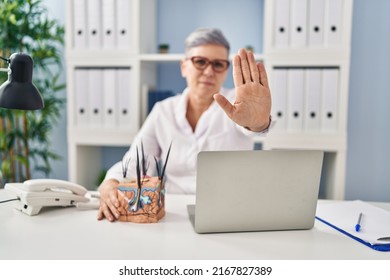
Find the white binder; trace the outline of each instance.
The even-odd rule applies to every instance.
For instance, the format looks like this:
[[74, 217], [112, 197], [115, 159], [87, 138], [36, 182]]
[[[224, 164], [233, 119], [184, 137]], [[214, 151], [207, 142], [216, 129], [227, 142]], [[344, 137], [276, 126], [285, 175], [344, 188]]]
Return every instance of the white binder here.
[[115, 21], [115, 0], [102, 0], [102, 35], [103, 39], [102, 42], [103, 48], [107, 49], [111, 49], [115, 48], [116, 40], [115, 41], [116, 34]]
[[88, 69], [76, 69], [74, 72], [74, 91], [75, 97], [74, 95], [75, 105], [75, 126], [82, 127], [86, 127], [88, 124], [88, 113], [89, 109], [88, 102]]
[[117, 79], [118, 101], [119, 108], [118, 117], [118, 123], [119, 127], [125, 127], [129, 128], [134, 126], [134, 122], [132, 116], [138, 114], [131, 109], [136, 108], [139, 106], [132, 106], [133, 104], [132, 96], [136, 93], [131, 92], [131, 85], [132, 83], [131, 78], [131, 74], [130, 69], [126, 69], [119, 68], [117, 71]]
[[273, 100], [272, 109], [272, 116], [276, 121], [275, 125], [271, 131], [279, 131], [284, 132], [286, 131], [287, 109], [287, 76], [288, 70], [284, 68], [273, 69], [272, 76], [272, 96]]
[[322, 131], [328, 133], [332, 133], [337, 132], [338, 106], [338, 99], [339, 77], [339, 69], [322, 69], [322, 104], [321, 123]]
[[325, 4], [325, 0], [309, 0], [309, 45], [312, 46], [323, 46], [324, 44], [324, 18]]
[[103, 85], [102, 81], [103, 75], [103, 69], [93, 68], [89, 70], [88, 84], [89, 110], [89, 125], [92, 127], [102, 127], [103, 116], [102, 112], [103, 106]]
[[304, 130], [308, 132], [320, 132], [320, 121], [321, 117], [320, 115], [321, 105], [321, 91], [322, 87], [321, 82], [321, 69], [309, 68], [305, 70], [305, 99], [304, 122]]
[[117, 43], [117, 47], [121, 49], [127, 49], [133, 47], [131, 46], [132, 28], [131, 23], [132, 15], [131, 10], [132, 12], [132, 1], [126, 0], [117, 0], [116, 7], [116, 29]]
[[274, 44], [276, 48], [284, 48], [288, 47], [289, 43], [290, 31], [290, 0], [275, 0], [275, 15], [274, 38]]
[[306, 46], [307, 42], [307, 0], [292, 0], [291, 5], [291, 41], [290, 45], [293, 47], [302, 47]]
[[107, 68], [103, 70], [103, 120], [105, 128], [113, 128], [117, 125], [118, 107], [117, 103], [118, 99], [117, 83], [116, 79], [117, 77], [115, 68]]
[[292, 68], [288, 70], [288, 97], [287, 99], [288, 105], [287, 130], [290, 132], [301, 132], [303, 129], [303, 113], [304, 91], [304, 69], [299, 69]]
[[101, 20], [102, 16], [101, 9], [101, 0], [87, 0], [87, 15], [88, 25], [87, 23], [88, 29], [88, 47], [92, 49], [96, 49], [101, 48], [102, 44], [101, 42], [102, 38], [102, 33]]
[[72, 12], [73, 30], [73, 46], [75, 49], [79, 49], [86, 48], [87, 46], [87, 28], [86, 19], [87, 15], [86, 8], [86, 0], [73, 0], [72, 2], [73, 14]]
[[338, 0], [327, 0], [326, 10], [325, 27], [325, 44], [330, 46], [335, 45], [340, 45], [342, 42], [342, 36], [341, 38], [342, 30], [342, 13], [343, 5], [344, 1]]

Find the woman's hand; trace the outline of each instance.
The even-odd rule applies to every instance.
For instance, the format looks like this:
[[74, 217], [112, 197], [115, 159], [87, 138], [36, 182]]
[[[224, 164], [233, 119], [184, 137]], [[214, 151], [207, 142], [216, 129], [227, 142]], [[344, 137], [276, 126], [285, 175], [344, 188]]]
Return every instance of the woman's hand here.
[[101, 220], [105, 218], [112, 222], [118, 219], [120, 215], [118, 208], [120, 205], [118, 199], [117, 190], [119, 182], [113, 179], [109, 179], [104, 181], [99, 187], [100, 197], [100, 207], [99, 207], [97, 219]]
[[231, 119], [239, 125], [245, 127], [249, 130], [259, 132], [264, 130], [270, 126], [271, 97], [267, 75], [263, 63], [256, 63], [253, 53], [244, 49], [240, 49], [239, 54], [234, 57], [233, 64], [233, 74], [236, 96], [237, 97], [232, 105], [222, 94], [215, 94], [214, 98], [216, 101], [229, 117]]

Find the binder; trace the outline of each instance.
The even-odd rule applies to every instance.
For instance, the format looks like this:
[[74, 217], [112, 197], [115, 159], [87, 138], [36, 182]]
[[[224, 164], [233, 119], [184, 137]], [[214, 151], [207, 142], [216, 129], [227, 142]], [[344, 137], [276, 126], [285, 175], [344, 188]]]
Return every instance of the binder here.
[[118, 100], [118, 109], [119, 107], [118, 116], [118, 126], [121, 127], [131, 128], [135, 125], [132, 116], [139, 114], [133, 110], [134, 108], [138, 108], [138, 106], [133, 106], [133, 102], [134, 94], [131, 90], [131, 86], [132, 82], [130, 69], [126, 68], [118, 68], [117, 73], [117, 77], [116, 82], [117, 80]]
[[102, 16], [101, 9], [101, 0], [87, 0], [87, 9], [88, 43], [88, 47], [91, 49], [96, 49], [101, 48], [102, 33], [101, 20]]
[[103, 70], [96, 68], [90, 68], [88, 75], [88, 89], [89, 111], [89, 125], [92, 127], [98, 127], [102, 126], [103, 116], [102, 112], [103, 104], [103, 85], [102, 81], [103, 75], [102, 76]]
[[290, 0], [275, 0], [275, 17], [274, 36], [275, 40], [274, 43], [276, 48], [284, 48], [288, 47], [289, 43], [290, 29]]
[[324, 44], [324, 22], [325, 0], [309, 0], [309, 45], [312, 46], [323, 46]]
[[291, 47], [302, 47], [306, 46], [307, 42], [307, 0], [292, 0], [291, 5], [292, 5], [291, 10], [291, 44], [290, 42]]
[[303, 112], [304, 90], [304, 70], [297, 68], [292, 68], [288, 70], [288, 90], [287, 105], [288, 109], [287, 126], [287, 130], [290, 132], [301, 132], [303, 129]]
[[86, 0], [73, 0], [72, 3], [73, 11], [72, 15], [73, 15], [72, 19], [73, 23], [73, 47], [76, 49], [82, 49], [87, 47], [87, 30], [86, 19], [87, 15], [86, 8]]
[[322, 69], [322, 92], [321, 125], [321, 129], [323, 132], [330, 133], [337, 132], [338, 104], [338, 99], [339, 77], [339, 70], [335, 68], [331, 68], [327, 69]]
[[321, 87], [322, 89], [321, 80], [321, 69], [317, 68], [307, 68], [305, 71], [305, 95], [304, 126], [304, 130], [308, 132], [320, 132], [320, 125], [321, 95]]
[[75, 103], [75, 126], [80, 127], [86, 127], [88, 124], [88, 113], [89, 109], [88, 102], [88, 69], [81, 69], [79, 68], [74, 71], [74, 87], [75, 99], [74, 97]]
[[272, 75], [272, 90], [273, 88], [272, 95], [273, 100], [272, 109], [272, 116], [276, 122], [272, 130], [275, 131], [282, 131], [282, 132], [286, 131], [287, 117], [287, 77], [288, 70], [285, 68], [278, 68], [273, 70]]
[[116, 44], [115, 35], [116, 37], [115, 20], [115, 0], [101, 0], [102, 2], [102, 44], [103, 48], [108, 49], [114, 49]]
[[113, 128], [117, 126], [118, 107], [117, 103], [118, 99], [117, 82], [116, 77], [117, 77], [115, 68], [107, 68], [103, 70], [103, 123], [106, 128]]
[[342, 36], [341, 38], [342, 30], [342, 13], [343, 5], [344, 1], [338, 0], [327, 0], [326, 6], [325, 31], [325, 44], [330, 46], [339, 45], [342, 43]]
[[[375, 250], [382, 251], [390, 251], [390, 212], [359, 200], [353, 201], [343, 201], [331, 202], [324, 204], [317, 204], [316, 219], [324, 223], [355, 240]], [[355, 227], [360, 214], [362, 214], [361, 229], [357, 232]]]
[[132, 1], [126, 0], [117, 0], [116, 7], [116, 29], [117, 43], [117, 47], [121, 49], [127, 49], [131, 48], [132, 28], [131, 30], [132, 8]]
[[148, 94], [148, 113], [150, 113], [155, 104], [156, 103], [170, 97], [174, 96], [176, 94], [172, 91], [168, 90], [150, 90]]

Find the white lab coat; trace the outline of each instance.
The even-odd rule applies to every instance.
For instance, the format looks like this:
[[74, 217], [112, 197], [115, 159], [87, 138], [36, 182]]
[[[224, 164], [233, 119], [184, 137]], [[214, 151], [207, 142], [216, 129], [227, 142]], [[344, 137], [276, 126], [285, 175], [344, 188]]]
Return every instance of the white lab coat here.
[[[121, 181], [123, 177], [123, 171], [129, 159], [127, 178], [135, 178], [136, 150], [137, 146], [141, 159], [141, 139], [148, 162], [148, 175], [155, 175], [155, 157], [164, 163], [171, 141], [172, 146], [165, 173], [166, 179], [166, 189], [168, 193], [194, 194], [196, 187], [196, 172], [197, 156], [200, 151], [219, 150], [252, 150], [254, 145], [252, 136], [265, 135], [267, 132], [256, 133], [239, 126], [228, 117], [215, 101], [210, 106], [202, 115], [198, 122], [194, 133], [186, 118], [186, 114], [188, 95], [188, 88], [182, 94], [168, 98], [155, 104], [136, 137], [128, 152], [124, 156], [123, 160], [110, 168], [106, 175], [106, 179], [113, 178]], [[234, 90], [224, 90], [220, 91], [230, 101], [234, 101]]]

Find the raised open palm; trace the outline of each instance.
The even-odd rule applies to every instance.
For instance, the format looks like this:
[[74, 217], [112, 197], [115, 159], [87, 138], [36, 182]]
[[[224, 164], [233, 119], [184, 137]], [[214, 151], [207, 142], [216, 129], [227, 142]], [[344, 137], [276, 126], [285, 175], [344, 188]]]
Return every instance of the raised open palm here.
[[240, 48], [239, 54], [234, 57], [233, 64], [233, 75], [236, 95], [234, 103], [232, 105], [222, 94], [215, 94], [214, 97], [216, 101], [229, 117], [231, 119], [239, 125], [247, 128], [253, 131], [262, 131], [268, 127], [270, 122], [271, 98], [267, 75], [263, 63], [256, 63], [253, 53]]

